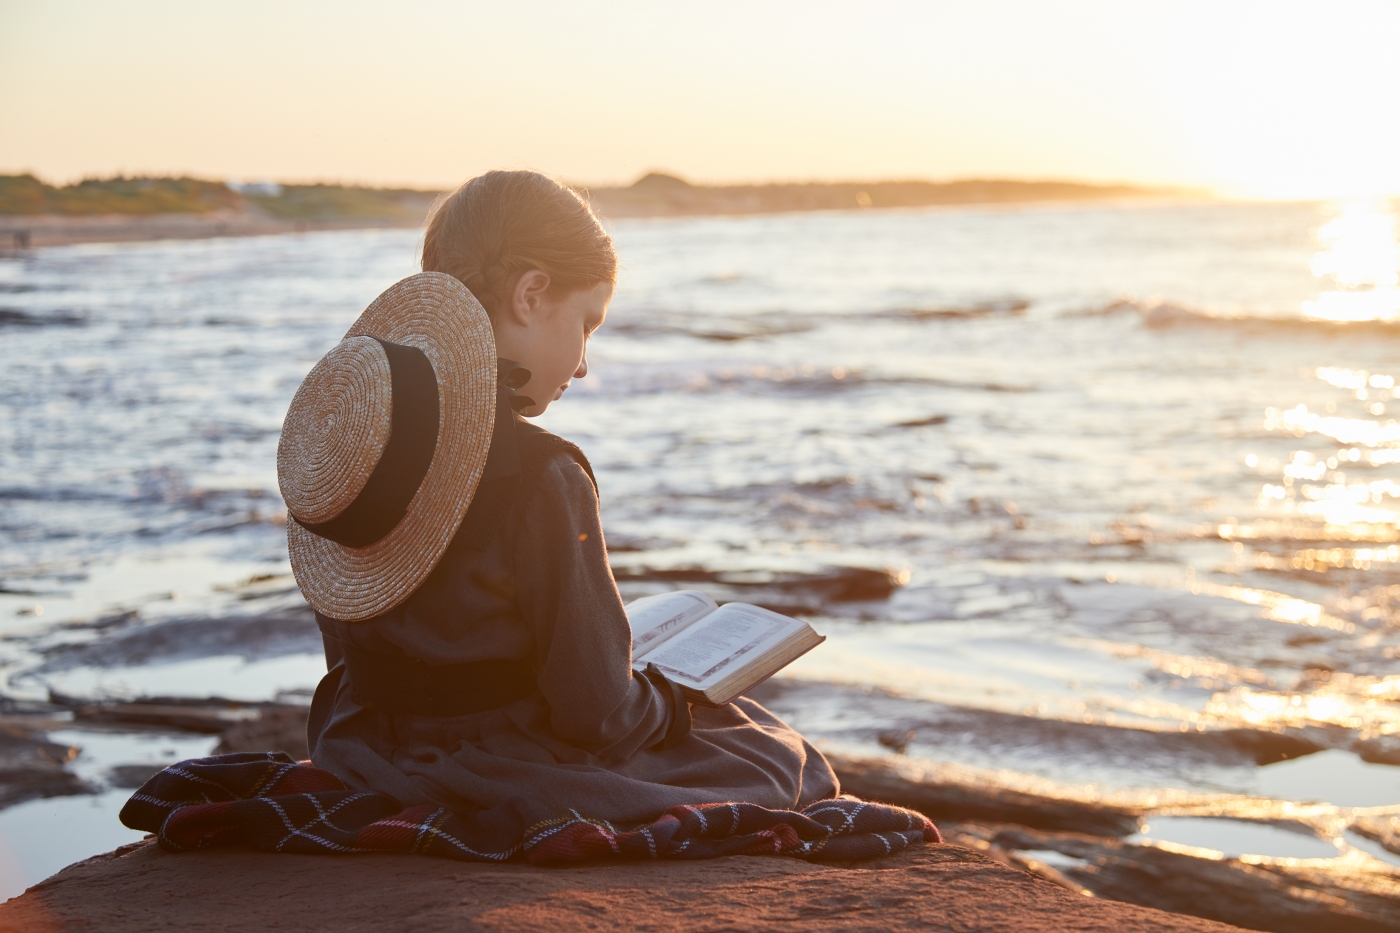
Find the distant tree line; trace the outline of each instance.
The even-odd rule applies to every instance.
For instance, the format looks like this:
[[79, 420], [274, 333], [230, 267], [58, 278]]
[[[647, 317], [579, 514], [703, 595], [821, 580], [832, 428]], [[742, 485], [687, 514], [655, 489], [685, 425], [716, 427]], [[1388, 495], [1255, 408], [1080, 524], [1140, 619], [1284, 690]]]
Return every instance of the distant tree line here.
[[[817, 210], [849, 210], [944, 205], [1099, 200], [1148, 197], [1201, 196], [1200, 192], [1075, 182], [1002, 180], [831, 182], [730, 185], [695, 185], [672, 175], [650, 172], [628, 187], [575, 188], [606, 217], [775, 213]], [[413, 222], [421, 220], [439, 192], [326, 184], [300, 185], [239, 185], [187, 177], [87, 179], [68, 186], [52, 186], [29, 174], [0, 176], [0, 215], [145, 215], [228, 211], [298, 222], [363, 220]]]
[[276, 193], [251, 190], [239, 192], [224, 182], [185, 177], [88, 179], [68, 186], [53, 186], [27, 174], [0, 177], [0, 215], [149, 215], [173, 213], [257, 212], [277, 219], [299, 221], [360, 219], [369, 220], [421, 219], [436, 193], [406, 189], [384, 189], [320, 184], [271, 186]]

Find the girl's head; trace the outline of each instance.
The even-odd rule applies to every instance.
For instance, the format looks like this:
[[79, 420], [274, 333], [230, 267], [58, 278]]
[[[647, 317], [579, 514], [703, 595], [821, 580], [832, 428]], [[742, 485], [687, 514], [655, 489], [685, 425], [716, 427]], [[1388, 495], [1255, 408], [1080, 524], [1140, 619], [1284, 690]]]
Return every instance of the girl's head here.
[[586, 203], [574, 192], [540, 173], [493, 171], [470, 180], [437, 205], [428, 223], [422, 255], [422, 270], [449, 273], [464, 283], [485, 307], [492, 322], [499, 356], [517, 361], [531, 372], [531, 379], [520, 391], [537, 402], [523, 414], [540, 415], [567, 387], [570, 379], [586, 375], [586, 339], [603, 321], [615, 282], [617, 261], [611, 241]]

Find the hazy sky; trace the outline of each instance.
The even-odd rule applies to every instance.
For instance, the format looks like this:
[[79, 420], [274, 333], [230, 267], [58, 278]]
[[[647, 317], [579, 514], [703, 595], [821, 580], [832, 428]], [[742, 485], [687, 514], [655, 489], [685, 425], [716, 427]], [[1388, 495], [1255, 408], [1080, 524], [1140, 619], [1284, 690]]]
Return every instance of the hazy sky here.
[[974, 0], [963, 2], [594, 2], [357, 0], [213, 3], [196, 0], [0, 0], [0, 172], [33, 171], [54, 180], [120, 172], [448, 186], [491, 167], [533, 167], [582, 183], [623, 182], [656, 167], [699, 181], [989, 176], [1124, 180], [1211, 187], [1233, 194], [1292, 197], [1400, 192], [1400, 0], [1385, 2]]

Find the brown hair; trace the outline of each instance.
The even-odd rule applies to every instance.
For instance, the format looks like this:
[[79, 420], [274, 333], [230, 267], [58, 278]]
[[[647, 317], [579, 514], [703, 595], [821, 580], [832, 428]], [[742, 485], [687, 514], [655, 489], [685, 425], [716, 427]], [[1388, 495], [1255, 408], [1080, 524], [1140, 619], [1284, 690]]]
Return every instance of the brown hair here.
[[529, 171], [493, 171], [471, 179], [436, 205], [427, 225], [422, 254], [422, 270], [448, 273], [464, 283], [493, 316], [521, 274], [535, 268], [549, 275], [551, 292], [566, 292], [616, 280], [617, 261], [612, 242], [586, 202], [573, 191], [541, 173]]

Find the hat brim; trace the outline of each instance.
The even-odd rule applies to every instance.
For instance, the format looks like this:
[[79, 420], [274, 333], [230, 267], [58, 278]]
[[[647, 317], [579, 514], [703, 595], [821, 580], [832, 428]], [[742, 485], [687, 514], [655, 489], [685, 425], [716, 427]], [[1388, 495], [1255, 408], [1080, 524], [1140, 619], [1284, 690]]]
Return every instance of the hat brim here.
[[317, 612], [342, 621], [359, 621], [379, 616], [405, 601], [429, 576], [450, 543], [466, 513], [483, 473], [494, 426], [497, 364], [494, 336], [486, 311], [462, 283], [450, 275], [430, 271], [405, 278], [385, 291], [364, 311], [345, 336], [369, 336], [422, 350], [433, 366], [439, 393], [439, 420], [437, 444], [428, 470], [403, 519], [385, 537], [363, 548], [352, 548], [321, 537], [288, 518], [288, 546], [293, 574], [306, 599]]

